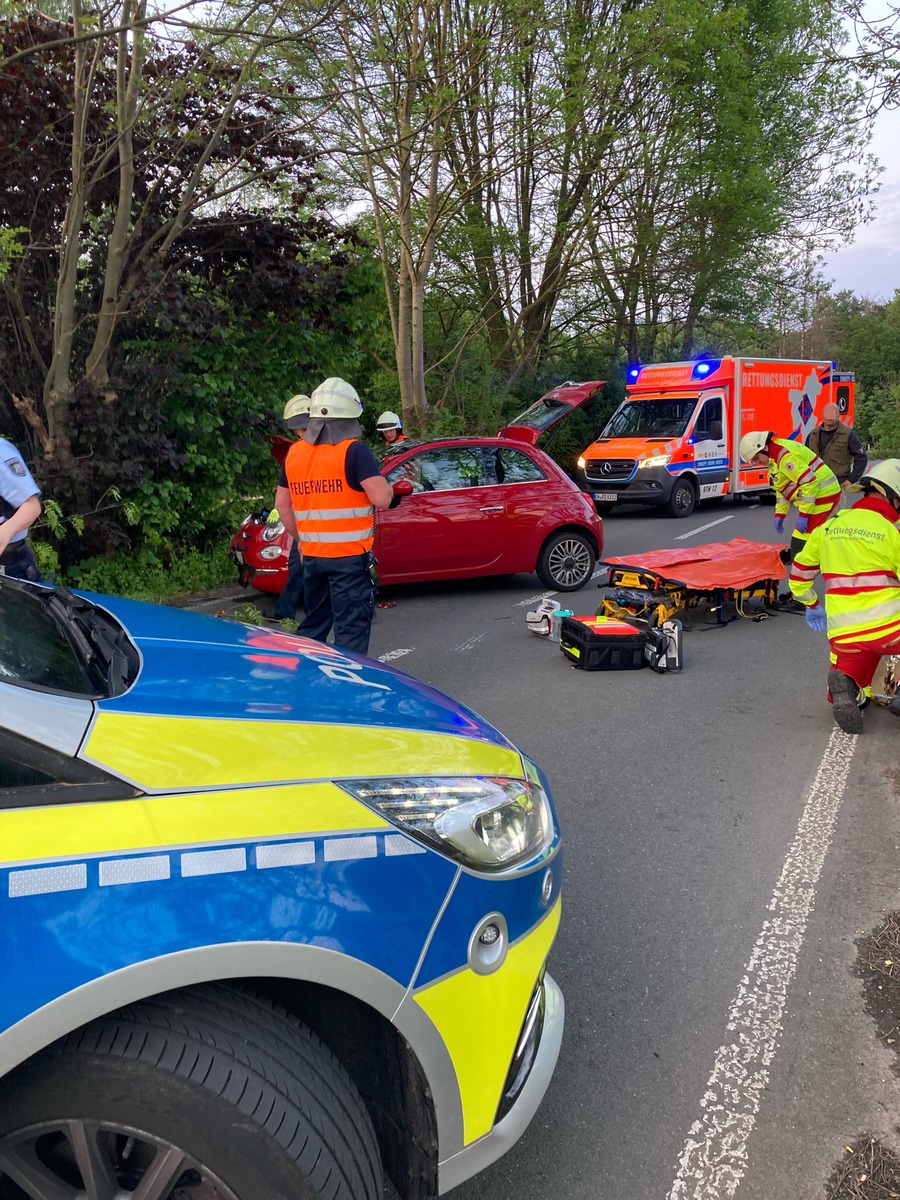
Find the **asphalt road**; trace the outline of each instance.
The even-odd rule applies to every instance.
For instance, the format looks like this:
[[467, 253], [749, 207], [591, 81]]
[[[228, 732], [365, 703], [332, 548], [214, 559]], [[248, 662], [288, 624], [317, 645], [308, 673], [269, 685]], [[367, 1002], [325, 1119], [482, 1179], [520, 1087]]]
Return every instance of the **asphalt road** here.
[[[851, 1139], [862, 1131], [896, 1139], [900, 1097], [893, 1052], [877, 1041], [853, 969], [858, 935], [878, 925], [881, 911], [899, 906], [900, 786], [897, 775], [899, 722], [882, 710], [870, 711], [866, 733], [858, 740], [836, 732], [824, 697], [828, 644], [794, 614], [687, 631], [683, 674], [577, 672], [554, 645], [527, 632], [524, 613], [545, 593], [534, 576], [498, 580], [395, 588], [384, 593], [397, 607], [378, 611], [369, 652], [461, 699], [488, 718], [542, 765], [549, 776], [565, 837], [564, 914], [550, 967], [567, 997], [567, 1027], [559, 1065], [542, 1107], [523, 1139], [503, 1160], [453, 1194], [457, 1200], [615, 1200], [822, 1199], [828, 1175]], [[685, 521], [634, 508], [606, 519], [607, 555], [743, 537], [772, 542], [772, 507], [725, 504], [702, 507]], [[600, 595], [591, 585], [573, 597], [575, 611], [594, 612]], [[487, 1012], [477, 1037], [492, 1036]]]

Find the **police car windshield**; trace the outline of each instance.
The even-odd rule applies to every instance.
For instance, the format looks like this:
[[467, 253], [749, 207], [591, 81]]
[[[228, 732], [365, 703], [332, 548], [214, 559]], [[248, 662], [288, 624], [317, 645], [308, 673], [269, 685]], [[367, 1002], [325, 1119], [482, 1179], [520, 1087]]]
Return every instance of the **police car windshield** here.
[[107, 690], [92, 658], [90, 648], [67, 630], [66, 618], [61, 615], [58, 601], [54, 604], [52, 590], [0, 580], [0, 682], [84, 696], [99, 696]]
[[690, 398], [665, 398], [626, 402], [617, 411], [610, 420], [600, 436], [601, 438], [628, 437], [677, 437], [684, 434], [697, 403], [697, 397]]

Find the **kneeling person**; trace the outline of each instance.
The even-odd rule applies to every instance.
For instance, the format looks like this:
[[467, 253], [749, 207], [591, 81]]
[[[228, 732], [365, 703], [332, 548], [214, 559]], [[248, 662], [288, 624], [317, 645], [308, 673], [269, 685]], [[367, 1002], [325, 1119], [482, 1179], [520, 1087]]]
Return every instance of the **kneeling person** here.
[[[871, 695], [872, 680], [882, 656], [900, 655], [900, 459], [888, 459], [878, 465], [856, 485], [865, 492], [865, 498], [815, 530], [795, 558], [789, 575], [792, 595], [805, 606], [807, 623], [816, 631], [828, 630], [832, 667], [827, 680], [836, 723], [847, 733], [863, 732], [862, 709]], [[820, 570], [824, 579], [825, 601], [823, 610], [812, 584]], [[893, 696], [888, 710], [900, 717], [900, 694]]]

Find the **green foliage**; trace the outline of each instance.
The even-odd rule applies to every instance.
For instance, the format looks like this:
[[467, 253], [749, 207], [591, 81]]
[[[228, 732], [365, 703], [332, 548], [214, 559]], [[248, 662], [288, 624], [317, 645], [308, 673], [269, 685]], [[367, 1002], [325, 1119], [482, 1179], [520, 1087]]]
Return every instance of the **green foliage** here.
[[27, 235], [29, 230], [25, 227], [8, 228], [0, 224], [0, 283], [7, 276], [15, 259], [21, 256], [25, 251], [19, 239], [21, 235]]
[[83, 590], [119, 595], [141, 600], [159, 601], [173, 595], [214, 588], [235, 579], [235, 566], [228, 554], [228, 543], [222, 543], [206, 553], [191, 547], [160, 546], [156, 548], [147, 545], [134, 552], [124, 552], [111, 557], [96, 557], [85, 560], [69, 568], [61, 581]]
[[900, 381], [895, 381], [892, 385], [876, 390], [870, 400], [866, 402], [866, 410], [871, 456], [875, 458], [900, 457]]

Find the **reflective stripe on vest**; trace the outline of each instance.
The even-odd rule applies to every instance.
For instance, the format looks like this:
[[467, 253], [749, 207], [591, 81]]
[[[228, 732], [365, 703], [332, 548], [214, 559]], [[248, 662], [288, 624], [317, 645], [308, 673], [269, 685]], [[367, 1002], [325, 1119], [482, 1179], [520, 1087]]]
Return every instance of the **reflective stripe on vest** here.
[[769, 478], [784, 507], [784, 502], [796, 504], [800, 511], [809, 514], [827, 508], [826, 501], [829, 497], [837, 498], [841, 488], [832, 470], [805, 445], [785, 439], [775, 438], [773, 444], [782, 449]]
[[336, 445], [312, 445], [302, 440], [295, 443], [288, 452], [284, 467], [298, 531], [301, 552], [304, 556], [337, 558], [359, 555], [371, 550], [374, 538], [374, 508], [363, 489], [351, 488], [346, 476], [346, 454], [355, 439], [347, 439]]

